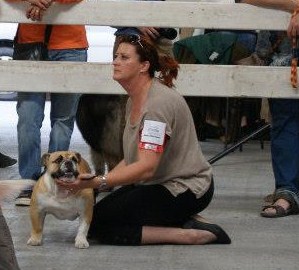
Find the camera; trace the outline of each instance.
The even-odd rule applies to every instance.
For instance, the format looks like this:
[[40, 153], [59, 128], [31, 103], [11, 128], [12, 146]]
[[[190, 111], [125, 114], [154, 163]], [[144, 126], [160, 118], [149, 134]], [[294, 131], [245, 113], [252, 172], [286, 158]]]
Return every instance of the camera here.
[[172, 28], [160, 28], [158, 31], [160, 35], [161, 36], [168, 39], [172, 40], [176, 38], [177, 37], [177, 33], [176, 29]]

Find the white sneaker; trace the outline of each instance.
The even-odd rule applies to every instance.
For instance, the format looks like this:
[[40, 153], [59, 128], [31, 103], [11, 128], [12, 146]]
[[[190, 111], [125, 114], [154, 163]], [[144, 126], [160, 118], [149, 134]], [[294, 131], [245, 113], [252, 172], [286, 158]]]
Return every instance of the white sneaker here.
[[18, 197], [16, 198], [15, 203], [16, 206], [30, 206], [32, 191], [32, 189], [28, 189], [26, 190], [22, 190]]

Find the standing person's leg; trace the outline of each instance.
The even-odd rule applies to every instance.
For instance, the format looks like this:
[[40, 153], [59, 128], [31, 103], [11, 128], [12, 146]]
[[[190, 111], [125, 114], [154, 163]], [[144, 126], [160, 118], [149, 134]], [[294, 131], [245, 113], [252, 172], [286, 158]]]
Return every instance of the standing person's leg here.
[[[51, 129], [49, 145], [49, 152], [64, 150], [68, 150], [74, 126], [75, 118], [78, 104], [80, 96], [80, 94], [69, 94], [51, 93], [51, 110], [50, 114], [51, 124]], [[87, 51], [84, 49], [80, 50], [74, 49], [68, 50], [49, 50], [49, 57], [51, 61], [74, 61], [87, 62]]]
[[[18, 119], [17, 129], [18, 137], [18, 156], [19, 173], [22, 179], [30, 179], [37, 180], [41, 173], [41, 136], [40, 131], [44, 117], [44, 110], [46, 94], [44, 93], [20, 93], [18, 95], [17, 109]], [[22, 191], [16, 200], [16, 205], [22, 205], [26, 206], [30, 204], [31, 192], [31, 188], [26, 190]]]
[[44, 112], [45, 100], [46, 96], [45, 93], [23, 93], [19, 92], [18, 95], [17, 109], [18, 119], [17, 129], [18, 135], [19, 169], [20, 176], [24, 179], [31, 179], [36, 180], [39, 178], [41, 171], [41, 136], [40, 131], [44, 117]]
[[274, 205], [266, 207], [261, 214], [266, 217], [279, 217], [298, 212], [299, 200], [299, 154], [298, 156], [299, 148], [299, 100], [284, 99], [286, 100], [278, 99], [274, 99], [269, 102], [272, 119], [271, 140], [272, 163], [275, 180], [275, 186]]
[[15, 255], [14, 247], [11, 236], [10, 232], [5, 219], [2, 213], [1, 206], [0, 209], [0, 259], [0, 269], [11, 270], [19, 270], [19, 266]]
[[57, 151], [65, 151], [69, 149], [71, 138], [73, 131], [76, 113], [78, 103], [80, 95], [78, 94], [65, 94], [51, 93], [51, 110], [50, 114], [51, 124], [51, 130], [49, 143], [49, 147], [48, 149], [49, 153]]

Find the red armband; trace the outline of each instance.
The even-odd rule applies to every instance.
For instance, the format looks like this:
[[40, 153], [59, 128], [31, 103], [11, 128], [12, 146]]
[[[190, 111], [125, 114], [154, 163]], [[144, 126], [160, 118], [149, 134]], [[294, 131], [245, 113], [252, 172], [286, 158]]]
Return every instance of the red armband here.
[[155, 121], [149, 120], [145, 120], [144, 123], [143, 129], [142, 129], [139, 141], [139, 146], [138, 144], [139, 149], [149, 150], [153, 151], [157, 153], [162, 153], [164, 150], [164, 148], [166, 140], [166, 123]]

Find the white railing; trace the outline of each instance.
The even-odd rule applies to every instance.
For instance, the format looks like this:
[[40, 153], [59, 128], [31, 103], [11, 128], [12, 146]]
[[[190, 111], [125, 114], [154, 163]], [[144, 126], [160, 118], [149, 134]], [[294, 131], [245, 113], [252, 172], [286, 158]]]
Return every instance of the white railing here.
[[[199, 28], [234, 29], [254, 29], [286, 30], [291, 15], [285, 12], [259, 8], [244, 4], [234, 4], [167, 1], [169, 2], [117, 1], [85, 0], [78, 4], [66, 5], [55, 4], [49, 9], [44, 17], [43, 23], [60, 24], [83, 24], [88, 25], [131, 26], [190, 27]], [[291, 87], [289, 80], [290, 67], [270, 67], [202, 65], [182, 65], [176, 85], [178, 89], [183, 95], [210, 96], [259, 97], [286, 97], [297, 98], [299, 93]], [[118, 84], [111, 79], [111, 64], [85, 63], [14, 61], [0, 61], [0, 91], [32, 91], [55, 92], [106, 93], [123, 93]], [[21, 22], [34, 23], [26, 19], [24, 11], [26, 4], [9, 2], [5, 0], [0, 0], [0, 22]]]

